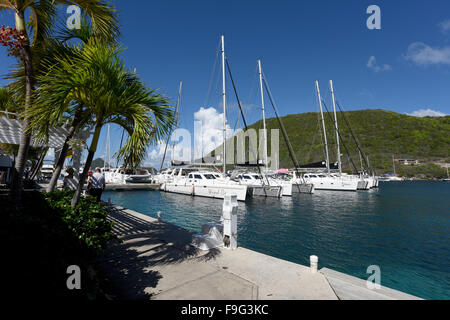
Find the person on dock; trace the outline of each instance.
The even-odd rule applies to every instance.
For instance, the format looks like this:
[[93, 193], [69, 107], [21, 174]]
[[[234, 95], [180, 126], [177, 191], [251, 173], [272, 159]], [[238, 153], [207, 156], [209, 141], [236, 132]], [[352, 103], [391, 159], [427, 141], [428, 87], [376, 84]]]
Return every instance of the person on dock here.
[[89, 194], [90, 195], [96, 197], [98, 202], [100, 202], [101, 198], [101, 196], [105, 188], [105, 178], [103, 174], [101, 172], [100, 168], [97, 167], [94, 173], [89, 180], [88, 186]]
[[77, 188], [77, 183], [73, 176], [74, 174], [74, 169], [70, 167], [66, 171], [68, 176], [64, 177], [62, 189], [65, 190], [76, 190]]

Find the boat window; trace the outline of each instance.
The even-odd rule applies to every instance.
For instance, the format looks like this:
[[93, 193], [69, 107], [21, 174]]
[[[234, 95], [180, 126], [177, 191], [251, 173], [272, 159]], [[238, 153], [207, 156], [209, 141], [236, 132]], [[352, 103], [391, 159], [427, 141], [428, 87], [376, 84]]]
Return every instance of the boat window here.
[[204, 177], [207, 179], [215, 179], [214, 175], [210, 174], [204, 174]]
[[189, 174], [188, 178], [191, 179], [193, 178], [193, 175], [191, 174]]
[[318, 175], [318, 177], [323, 178], [327, 177], [324, 175]]
[[247, 175], [242, 176], [245, 178], [243, 179], [251, 179], [251, 177]]
[[196, 174], [194, 175], [195, 179], [202, 179], [202, 176], [198, 174]]
[[261, 176], [257, 175], [253, 175], [253, 178], [256, 179], [260, 180], [261, 178]]

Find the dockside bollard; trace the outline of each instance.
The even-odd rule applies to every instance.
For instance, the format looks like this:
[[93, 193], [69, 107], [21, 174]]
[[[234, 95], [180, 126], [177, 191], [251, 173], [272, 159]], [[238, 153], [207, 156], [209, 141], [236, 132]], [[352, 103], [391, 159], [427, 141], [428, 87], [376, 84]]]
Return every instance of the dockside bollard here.
[[158, 222], [162, 222], [162, 215], [161, 211], [158, 211], [157, 214], [157, 218]]
[[228, 249], [233, 250], [237, 248], [237, 214], [238, 210], [237, 195], [227, 194], [224, 196], [223, 209], [223, 215], [222, 213], [223, 221], [223, 236], [224, 248]]
[[311, 255], [310, 258], [310, 269], [312, 273], [317, 273], [318, 267], [318, 257], [314, 255]]

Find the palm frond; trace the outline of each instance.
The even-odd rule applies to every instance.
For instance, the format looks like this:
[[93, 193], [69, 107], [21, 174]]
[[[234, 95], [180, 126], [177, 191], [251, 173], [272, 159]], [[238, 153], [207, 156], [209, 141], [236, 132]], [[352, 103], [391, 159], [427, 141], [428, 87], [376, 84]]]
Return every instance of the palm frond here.
[[54, 24], [57, 14], [57, 9], [55, 5], [53, 0], [42, 0], [36, 1], [29, 1], [27, 7], [31, 8], [30, 9], [30, 18], [28, 22], [28, 26], [32, 32], [33, 38], [33, 45], [36, 46], [45, 39], [50, 37], [52, 35], [54, 28]]

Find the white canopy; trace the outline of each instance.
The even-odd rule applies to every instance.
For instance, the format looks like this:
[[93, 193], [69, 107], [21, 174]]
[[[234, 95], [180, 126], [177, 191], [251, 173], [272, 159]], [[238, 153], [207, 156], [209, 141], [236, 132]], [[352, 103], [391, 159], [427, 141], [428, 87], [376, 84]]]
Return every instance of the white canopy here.
[[[8, 144], [20, 144], [20, 139], [22, 132], [22, 122], [18, 120], [4, 117], [0, 117], [0, 142]], [[51, 127], [50, 129], [48, 143], [41, 143], [32, 138], [31, 146], [36, 147], [41, 147], [46, 146], [52, 148], [61, 148], [64, 144], [65, 139], [68, 134], [68, 130], [64, 128], [60, 127]]]

